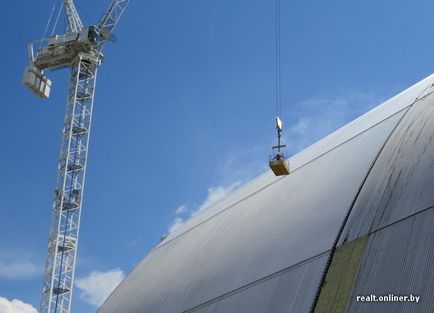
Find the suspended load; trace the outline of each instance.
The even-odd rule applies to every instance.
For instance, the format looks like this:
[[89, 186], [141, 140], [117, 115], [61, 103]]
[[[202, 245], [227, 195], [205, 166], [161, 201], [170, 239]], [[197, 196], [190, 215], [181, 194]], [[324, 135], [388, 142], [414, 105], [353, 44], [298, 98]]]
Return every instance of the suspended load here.
[[281, 176], [290, 174], [290, 169], [289, 164], [287, 160], [286, 154], [284, 152], [286, 149], [286, 145], [281, 145], [281, 134], [283, 129], [282, 126], [282, 122], [278, 116], [275, 120], [276, 122], [276, 127], [278, 138], [278, 142], [277, 146], [272, 146], [272, 153], [269, 158], [269, 166], [276, 176]]

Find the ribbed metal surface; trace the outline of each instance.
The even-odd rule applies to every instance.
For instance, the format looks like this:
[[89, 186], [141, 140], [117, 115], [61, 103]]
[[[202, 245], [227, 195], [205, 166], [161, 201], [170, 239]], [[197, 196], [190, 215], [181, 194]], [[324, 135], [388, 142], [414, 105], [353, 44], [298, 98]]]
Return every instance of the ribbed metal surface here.
[[[400, 118], [400, 113], [356, 137], [282, 179], [275, 180], [273, 184], [241, 201], [154, 250], [142, 262], [122, 284], [102, 308], [100, 312], [181, 312], [214, 298], [328, 250], [333, 241], [342, 218], [371, 163], [385, 139]], [[294, 286], [303, 282], [294, 280]], [[364, 158], [358, 158], [362, 153]]]
[[269, 313], [292, 312], [303, 312], [308, 311], [321, 275], [321, 271], [325, 264], [328, 255], [324, 254], [320, 256], [284, 271], [278, 273], [269, 278], [263, 280], [236, 291], [212, 300], [200, 306], [184, 312], [187, 313], [201, 313], [232, 312], [243, 313], [260, 312]]
[[[100, 313], [140, 313], [144, 312], [163, 313], [200, 312], [215, 313], [244, 312], [248, 313], [291, 312], [307, 312], [324, 266], [325, 253], [329, 250], [344, 216], [378, 152], [406, 111], [407, 107], [434, 81], [434, 76], [430, 77], [371, 112], [290, 159], [295, 170], [288, 176], [279, 179], [268, 173], [262, 175], [234, 193], [192, 219], [153, 250], [119, 286], [100, 309]], [[324, 256], [299, 266], [295, 265], [318, 255]], [[293, 266], [293, 270], [283, 271]], [[271, 275], [273, 279], [265, 279]]]
[[[434, 272], [433, 268], [434, 260], [434, 207], [379, 231], [372, 235], [367, 247], [360, 271], [352, 294], [347, 312], [352, 313], [432, 313], [434, 306]], [[421, 296], [420, 303], [400, 302], [390, 302], [386, 303], [372, 302], [356, 302], [356, 295], [371, 295], [369, 294], [382, 295], [414, 295]]]
[[[290, 158], [291, 170], [295, 170], [308, 164], [312, 161], [331, 150], [356, 136], [393, 115], [407, 108], [434, 83], [434, 76], [433, 74], [404, 91], [388, 100], [362, 116], [353, 121], [295, 155]], [[240, 188], [237, 192], [223, 199], [205, 211], [191, 219], [186, 223], [184, 227], [178, 229], [169, 236], [163, 243], [164, 244], [203, 221], [211, 217], [223, 209], [231, 206], [251, 194], [259, 191], [277, 179], [271, 172], [267, 172]]]
[[[434, 110], [434, 96], [432, 87], [410, 108], [389, 139], [373, 168], [360, 193], [344, 231], [341, 242], [345, 240], [350, 241], [366, 234], [371, 234], [348, 306], [347, 313], [389, 313], [432, 312], [434, 305], [434, 272], [432, 268], [434, 261]], [[366, 302], [356, 301], [356, 297], [371, 294], [378, 296], [387, 295], [414, 295], [422, 297], [420, 302]]]
[[431, 93], [415, 103], [407, 113], [389, 140], [373, 168], [355, 204], [346, 227], [342, 236], [342, 240], [352, 240], [403, 218], [431, 206], [434, 202], [434, 94]]

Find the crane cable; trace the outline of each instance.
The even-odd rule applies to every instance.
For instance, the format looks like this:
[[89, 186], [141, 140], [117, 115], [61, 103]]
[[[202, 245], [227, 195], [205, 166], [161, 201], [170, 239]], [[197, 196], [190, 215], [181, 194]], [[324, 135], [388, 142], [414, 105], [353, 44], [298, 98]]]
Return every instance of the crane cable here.
[[[48, 33], [49, 27], [50, 29], [51, 22], [53, 18], [56, 8], [58, 4], [59, 0], [55, 0], [53, 4], [52, 8], [50, 12], [49, 18], [46, 25], [42, 38], [43, 39], [45, 39]], [[59, 15], [58, 13], [51, 35], [53, 34], [55, 26], [57, 25], [58, 17], [59, 19]], [[63, 1], [62, 4], [63, 6]]]
[[50, 24], [54, 14], [55, 9], [57, 5], [58, 0], [56, 1], [55, 1], [52, 7], [49, 18], [46, 25], [42, 38], [45, 38], [47, 34]]
[[275, 67], [276, 101], [276, 115], [277, 117], [281, 116], [281, 71], [280, 69], [281, 65], [280, 58], [281, 60], [280, 45], [280, 0], [275, 0]]
[[[40, 42], [39, 41], [38, 50], [39, 50], [42, 48], [43, 42], [47, 35], [53, 18], [55, 12], [58, 5], [59, 0], [55, 0], [52, 7], [44, 32]], [[63, 8], [63, 0], [60, 7], [60, 8], [53, 26], [52, 30], [50, 34], [50, 37], [52, 37], [57, 26], [59, 18]]]
[[60, 15], [63, 9], [64, 4], [63, 0], [62, 3], [60, 7], [59, 11], [57, 15], [55, 23], [54, 23], [52, 31], [50, 36], [53, 36], [54, 33], [58, 23]]
[[[43, 39], [45, 39], [48, 32], [49, 26], [50, 28], [51, 21], [53, 17], [56, 6], [57, 6], [58, 0], [57, 0], [55, 1], [54, 2], [52, 8], [50, 12], [49, 18], [46, 25], [42, 38]], [[42, 41], [41, 43], [40, 41], [38, 50], [40, 50], [42, 47]]]

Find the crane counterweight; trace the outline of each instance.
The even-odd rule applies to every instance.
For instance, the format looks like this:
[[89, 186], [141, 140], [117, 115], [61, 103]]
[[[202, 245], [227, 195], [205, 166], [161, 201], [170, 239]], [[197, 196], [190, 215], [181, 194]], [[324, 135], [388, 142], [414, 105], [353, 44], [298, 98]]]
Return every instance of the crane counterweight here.
[[33, 91], [35, 94], [44, 99], [49, 97], [51, 88], [51, 81], [45, 76], [41, 70], [34, 66], [30, 65], [31, 66], [26, 66], [24, 71], [22, 83]]

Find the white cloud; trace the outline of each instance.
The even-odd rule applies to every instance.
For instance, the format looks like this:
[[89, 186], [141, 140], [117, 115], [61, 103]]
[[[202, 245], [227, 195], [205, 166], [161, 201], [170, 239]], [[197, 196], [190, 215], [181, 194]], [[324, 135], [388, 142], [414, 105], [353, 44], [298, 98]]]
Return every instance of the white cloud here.
[[231, 184], [227, 186], [222, 186], [212, 187], [208, 188], [208, 193], [207, 197], [203, 203], [199, 206], [197, 210], [193, 211], [191, 215], [193, 216], [204, 210], [210, 206], [226, 196], [234, 190], [239, 186], [240, 186], [242, 182], [241, 181], [237, 181], [237, 182]]
[[0, 312], [3, 313], [37, 313], [37, 310], [31, 305], [23, 302], [23, 301], [16, 299], [10, 301], [4, 297], [0, 297]]
[[171, 226], [169, 228], [169, 233], [171, 233], [173, 232], [183, 225], [185, 221], [184, 220], [184, 219], [179, 217], [175, 217], [175, 218], [172, 222]]
[[128, 241], [128, 246], [131, 247], [135, 247], [142, 243], [143, 239], [143, 236], [140, 236], [134, 239], [129, 242]]
[[76, 285], [80, 291], [80, 298], [84, 300], [84, 301], [97, 307], [101, 305], [110, 294], [119, 284], [123, 280], [125, 276], [123, 271], [119, 269], [116, 269], [105, 272], [95, 271], [91, 272], [88, 276], [76, 279]]
[[288, 145], [288, 149], [291, 154], [299, 151], [336, 130], [381, 102], [381, 99], [376, 96], [372, 93], [366, 93], [354, 91], [343, 92], [333, 96], [313, 98], [299, 103], [291, 107], [291, 116], [295, 121], [284, 132], [284, 142]]
[[[287, 144], [289, 156], [295, 153], [336, 130], [381, 102], [381, 99], [374, 94], [357, 91], [345, 91], [322, 97], [317, 97], [306, 100], [291, 106], [291, 116], [287, 119], [291, 121], [285, 130], [283, 143]], [[269, 152], [269, 147], [276, 143], [274, 138], [270, 142], [251, 146], [237, 147], [227, 153], [222, 162], [218, 167], [217, 175], [223, 183], [219, 186], [208, 188], [208, 196], [201, 205], [192, 207], [185, 205], [178, 207], [175, 212], [175, 217], [169, 228], [169, 234], [180, 227], [190, 218], [196, 215], [227, 195], [242, 184], [268, 169], [267, 156]], [[255, 158], [251, 156], [260, 156]]]
[[[271, 140], [270, 142], [256, 143], [253, 145], [239, 145], [226, 152], [221, 159], [222, 161], [217, 166], [216, 178], [221, 182], [220, 185], [229, 186], [234, 182], [245, 182], [262, 173], [268, 169], [268, 156], [270, 148], [272, 145]], [[273, 145], [275, 139], [273, 137]]]
[[185, 205], [183, 205], [179, 207], [175, 210], [175, 214], [178, 215], [182, 214], [188, 211], [188, 207]]
[[42, 273], [42, 269], [34, 263], [30, 261], [25, 261], [17, 260], [19, 261], [4, 262], [0, 260], [0, 278], [7, 279], [26, 279], [31, 278], [41, 273]]
[[183, 205], [179, 207], [174, 211], [176, 216], [172, 222], [172, 223], [168, 230], [171, 234], [180, 227], [190, 218], [205, 210], [213, 204], [226, 196], [234, 190], [241, 185], [242, 181], [237, 181], [237, 182], [230, 184], [226, 186], [220, 186], [212, 187], [208, 188], [208, 192], [207, 197], [200, 205], [194, 208], [190, 209], [187, 205]]

